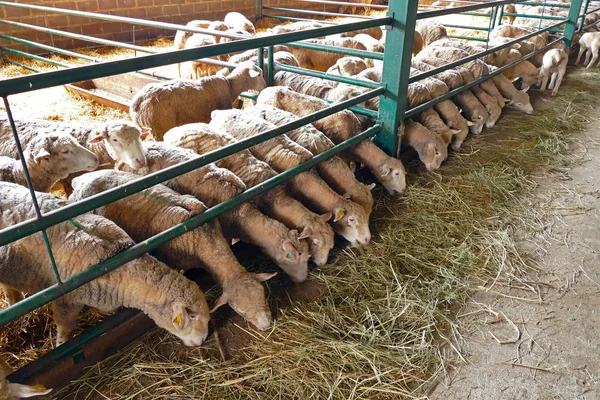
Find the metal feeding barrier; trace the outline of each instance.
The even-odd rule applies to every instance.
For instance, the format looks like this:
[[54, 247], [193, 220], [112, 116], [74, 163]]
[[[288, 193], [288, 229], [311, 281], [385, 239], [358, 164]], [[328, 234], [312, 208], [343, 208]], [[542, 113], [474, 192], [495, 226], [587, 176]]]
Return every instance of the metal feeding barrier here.
[[[502, 0], [483, 3], [463, 2], [468, 5], [453, 8], [418, 10], [418, 0], [390, 0], [389, 6], [337, 1], [297, 0], [301, 2], [387, 9], [387, 15], [380, 17], [358, 16], [359, 22], [323, 21], [327, 26], [277, 35], [254, 37], [141, 19], [0, 1], [0, 6], [21, 8], [126, 23], [134, 25], [207, 34], [237, 39], [231, 42], [197, 48], [160, 52], [141, 46], [92, 37], [9, 20], [0, 20], [0, 24], [7, 24], [104, 45], [126, 48], [149, 54], [122, 60], [108, 61], [9, 35], [0, 35], [0, 38], [46, 51], [87, 60], [89, 65], [75, 66], [4, 46], [1, 51], [49, 63], [61, 69], [3, 80], [0, 89], [33, 202], [37, 217], [0, 231], [0, 247], [38, 232], [43, 234], [56, 280], [55, 284], [5, 309], [0, 311], [0, 327], [48, 303], [109, 272], [178, 236], [267, 191], [296, 175], [364, 140], [373, 139], [388, 155], [399, 156], [402, 120], [476, 85], [563, 40], [570, 45], [575, 31], [584, 28], [585, 15], [598, 10], [587, 11], [590, 0], [586, 0], [582, 14], [582, 0], [572, 0], [567, 18], [541, 18], [552, 20], [552, 24], [526, 36], [438, 68], [410, 77], [411, 56], [416, 21], [453, 14], [482, 15], [490, 18], [488, 27], [450, 25], [459, 28], [487, 31], [488, 38], [463, 38], [488, 42], [490, 32], [506, 16], [513, 15], [503, 12], [505, 6], [516, 1]], [[38, 206], [11, 111], [9, 96], [46, 88], [194, 60], [235, 69], [235, 64], [208, 59], [210, 57], [244, 51], [257, 48], [259, 64], [265, 71], [269, 85], [273, 85], [273, 74], [279, 70], [345, 83], [368, 89], [365, 93], [239, 142], [149, 175], [91, 197], [42, 214]], [[282, 173], [238, 195], [121, 252], [79, 273], [61, 280], [45, 233], [45, 229], [216, 161], [347, 108], [378, 120], [374, 126], [295, 167]], [[470, 61], [478, 59], [518, 42], [555, 29], [564, 24], [564, 35], [523, 58], [435, 99], [410, 110], [406, 109], [409, 84]], [[383, 61], [383, 82], [377, 83], [300, 68], [277, 64], [273, 61], [274, 45], [281, 45], [335, 53]], [[35, 361], [21, 373], [17, 372], [18, 381], [24, 382], [59, 359], [81, 357], [82, 347], [132, 315], [128, 313], [113, 316]], [[312, 43], [304, 40], [380, 26], [387, 30], [384, 54]], [[285, 20], [311, 20], [304, 18], [266, 14], [264, 10], [331, 17], [347, 17], [347, 14], [263, 6], [261, 0], [256, 0], [257, 15]], [[380, 95], [379, 113], [356, 106]], [[558, 3], [521, 3], [547, 7]], [[31, 70], [36, 69], [13, 60], [7, 61]], [[483, 8], [492, 8], [492, 14], [475, 12]], [[514, 14], [534, 18], [540, 16]], [[559, 3], [563, 9], [570, 7]], [[267, 61], [264, 66], [265, 49]]]

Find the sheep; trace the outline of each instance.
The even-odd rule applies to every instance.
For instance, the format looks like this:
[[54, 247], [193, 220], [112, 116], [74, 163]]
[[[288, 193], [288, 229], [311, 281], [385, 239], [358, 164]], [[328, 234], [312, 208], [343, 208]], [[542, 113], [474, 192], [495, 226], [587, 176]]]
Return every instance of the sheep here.
[[587, 32], [580, 37], [579, 44], [579, 52], [575, 64], [579, 64], [580, 61], [584, 53], [586, 54], [585, 64], [587, 64], [586, 70], [595, 64], [598, 58], [600, 51], [600, 32]]
[[[67, 134], [52, 133], [45, 135], [38, 135], [30, 141], [24, 151], [25, 161], [34, 190], [48, 193], [58, 181], [65, 178], [72, 173], [82, 171], [88, 171], [96, 169], [99, 163], [98, 157], [93, 153], [77, 143], [73, 137]], [[27, 186], [25, 174], [21, 160], [17, 160], [4, 156], [0, 156], [0, 181], [11, 182]]]
[[[254, 57], [257, 57], [258, 53], [257, 49], [251, 49], [242, 53], [234, 55], [229, 58], [229, 62], [233, 64], [238, 64], [251, 59]], [[289, 52], [289, 47], [282, 45], [273, 45], [274, 56], [279, 52]]]
[[375, 82], [381, 83], [382, 79], [382, 69], [380, 68], [375, 67], [371, 67], [362, 71], [355, 76], [358, 79], [369, 80]]
[[238, 12], [228, 12], [224, 18], [224, 23], [233, 28], [239, 29], [244, 31], [252, 35], [256, 34], [255, 28], [251, 21], [248, 20], [245, 16]]
[[[243, 203], [237, 207], [221, 215], [219, 220], [224, 235], [228, 238], [239, 238], [244, 242], [256, 245], [264, 253], [276, 262], [293, 281], [300, 282], [306, 280], [308, 274], [307, 263], [308, 244], [304, 241], [299, 239], [297, 231], [288, 229], [279, 222], [268, 218], [249, 203]], [[216, 167], [213, 163], [162, 183], [181, 194], [190, 194], [197, 198], [208, 206], [212, 207], [243, 192], [246, 188], [243, 182], [231, 172], [225, 169]], [[144, 168], [133, 170], [127, 164], [117, 163], [115, 168], [121, 171], [130, 172], [140, 175], [146, 175], [198, 157], [198, 155], [192, 151], [167, 145], [163, 143], [144, 143], [144, 148], [148, 162]]]
[[280, 25], [276, 26], [269, 31], [275, 35], [305, 30], [308, 29], [321, 28], [327, 26], [327, 25], [314, 21], [300, 21], [284, 25]]
[[543, 64], [540, 70], [540, 76], [538, 84], [540, 84], [540, 91], [545, 91], [549, 76], [551, 75], [551, 80], [549, 88], [553, 89], [552, 96], [556, 96], [566, 71], [568, 60], [568, 55], [563, 49], [551, 49], [543, 56]]
[[142, 126], [150, 127], [156, 140], [162, 140], [163, 135], [171, 128], [188, 123], [210, 121], [210, 112], [216, 109], [227, 109], [232, 107], [232, 103], [242, 91], [249, 90], [259, 91], [265, 88], [266, 84], [260, 69], [255, 66], [240, 65], [226, 77], [216, 76], [207, 77], [196, 81], [176, 80], [149, 84], [136, 93], [130, 107], [130, 113], [132, 120]]
[[[353, 37], [358, 34], [367, 34], [373, 37], [378, 40], [382, 39], [384, 32], [381, 27], [377, 26], [378, 27], [367, 28], [348, 32], [344, 32], [339, 35], [342, 37]], [[345, 23], [355, 22], [359, 22], [363, 20], [358, 18], [352, 17], [345, 17], [344, 20]]]
[[328, 100], [329, 94], [335, 88], [329, 82], [318, 78], [312, 77], [284, 71], [280, 71], [274, 74], [274, 84], [277, 86], [286, 86], [300, 93], [302, 93]]
[[368, 51], [375, 52], [383, 53], [385, 49], [384, 43], [383, 43], [371, 36], [366, 34], [358, 34], [353, 37], [365, 46]]
[[[368, 217], [362, 207], [341, 196], [331, 189], [319, 176], [313, 169], [299, 174], [290, 179], [290, 188], [294, 196], [299, 197], [320, 213], [332, 212], [334, 230], [348, 241], [354, 248], [369, 244], [371, 236], [368, 224]], [[252, 154], [256, 157], [268, 163], [279, 172], [286, 170], [298, 165], [312, 157], [312, 153], [292, 141], [285, 134], [249, 148]], [[260, 118], [246, 114], [239, 110], [220, 110], [212, 112], [211, 128], [228, 133], [238, 139], [253, 137], [265, 131], [275, 128], [275, 126]]]
[[[366, 140], [349, 149], [349, 153], [355, 160], [368, 167], [379, 182], [383, 185], [392, 196], [404, 191], [406, 186], [406, 172], [400, 160], [387, 155], [370, 140]], [[292, 113], [300, 117], [329, 107], [328, 102], [313, 97], [297, 93], [288, 88], [282, 87], [270, 87], [262, 91], [257, 99], [257, 103], [270, 105]], [[361, 125], [355, 115], [349, 110], [345, 110], [313, 122], [314, 127], [324, 133], [335, 143], [339, 143], [361, 133]]]
[[[264, 290], [260, 282], [270, 279], [274, 274], [250, 274], [239, 264], [222, 234], [218, 220], [212, 220], [195, 229], [175, 238], [159, 247], [156, 252], [157, 258], [175, 269], [185, 271], [201, 267], [207, 269], [223, 289], [223, 297], [235, 311], [260, 330], [265, 330], [271, 327], [271, 316], [265, 298]], [[145, 240], [172, 227], [206, 210], [206, 206], [193, 196], [179, 194], [163, 185], [157, 185], [94, 210], [95, 214], [100, 215], [113, 221], [137, 242]], [[70, 201], [78, 201], [130, 182], [138, 178], [136, 175], [114, 170], [102, 170], [80, 176], [73, 181], [74, 191], [69, 198]]]
[[[273, 218], [282, 222], [290, 228], [301, 230], [300, 239], [305, 238], [309, 240], [309, 247], [313, 260], [319, 267], [326, 264], [329, 252], [334, 247], [334, 233], [331, 227], [325, 222], [332, 218], [330, 212], [319, 216], [311, 212], [299, 202], [288, 195], [285, 189], [287, 185], [280, 185], [255, 198], [254, 203], [260, 211]], [[199, 154], [203, 154], [237, 142], [233, 137], [225, 133], [218, 133], [210, 129], [205, 123], [195, 123], [171, 129], [165, 136], [165, 141], [170, 144], [191, 150]], [[234, 173], [249, 187], [253, 187], [273, 177], [277, 174], [268, 164], [255, 158], [247, 149], [216, 162], [219, 167], [228, 169]]]
[[[295, 67], [299, 67], [299, 63], [293, 55], [287, 51], [276, 51], [273, 56], [273, 60], [276, 65], [279, 64], [287, 65]], [[246, 59], [242, 62], [249, 62], [255, 65], [258, 65], [258, 56], [254, 55]], [[245, 58], [247, 52], [239, 54], [235, 55], [228, 61], [231, 63], [238, 63], [236, 57], [241, 56], [240, 59]], [[231, 69], [226, 67], [217, 72], [221, 76], [227, 76], [231, 73]], [[265, 67], [267, 67], [263, 73], [263, 77], [266, 78], [268, 71], [268, 63], [264, 63]], [[251, 52], [256, 53], [256, 50]], [[285, 47], [284, 45], [279, 47]]]
[[[336, 63], [338, 59], [339, 59], [345, 56], [343, 54], [331, 53], [327, 52], [302, 48], [297, 48], [291, 47], [291, 52], [296, 58], [301, 66], [304, 68], [312, 69], [325, 72]], [[353, 38], [335, 37], [329, 37], [325, 39], [310, 39], [304, 42], [338, 47], [342, 47], [366, 51], [366, 47], [361, 43]]]
[[[175, 35], [173, 47], [175, 50], [179, 49], [183, 49], [188, 38], [194, 34], [193, 32], [189, 32], [180, 30], [178, 30]], [[207, 29], [211, 25], [211, 21], [205, 20], [194, 20], [187, 23], [186, 27]]]
[[[358, 181], [353, 172], [341, 158], [335, 156], [318, 164], [316, 168], [321, 176], [326, 182], [330, 186], [339, 193], [349, 197], [355, 203], [360, 204], [368, 215], [371, 213], [374, 201], [371, 191], [376, 184], [365, 185]], [[333, 147], [334, 143], [326, 136], [321, 132], [316, 129], [312, 124], [285, 133], [288, 137], [314, 154], [319, 154]], [[293, 114], [268, 105], [261, 104], [245, 109], [245, 112], [259, 117], [275, 125], [279, 126], [297, 120], [296, 116]]]
[[405, 128], [402, 137], [402, 142], [415, 149], [418, 155], [420, 160], [424, 163], [427, 170], [432, 171], [439, 169], [442, 163], [447, 157], [447, 144], [440, 135], [436, 135], [420, 124], [413, 121], [409, 118], [404, 122]]
[[[415, 30], [413, 38], [412, 56], [416, 56], [425, 46], [424, 40], [423, 38], [419, 32]], [[385, 44], [386, 38], [386, 31], [383, 31], [383, 37], [379, 40], [384, 44]], [[374, 62], [380, 60], [373, 60]], [[378, 66], [381, 68], [382, 64]]]
[[[524, 59], [513, 67], [503, 72], [504, 76], [511, 81], [521, 78], [522, 82], [521, 88], [526, 88], [532, 86], [536, 84], [539, 71], [532, 63]], [[512, 53], [507, 57], [505, 65], [517, 61], [521, 57], [520, 53], [516, 52], [517, 54]]]
[[[21, 145], [24, 147], [36, 136], [41, 133], [67, 133], [74, 137], [80, 145], [95, 153], [98, 157], [100, 165], [112, 165], [116, 159], [125, 162], [133, 168], [137, 168], [145, 165], [145, 159], [142, 147], [142, 141], [150, 132], [149, 128], [140, 128], [127, 121], [118, 120], [105, 122], [96, 128], [86, 126], [35, 120], [17, 119], [14, 120], [19, 136]], [[18, 159], [19, 156], [8, 119], [0, 116], [0, 155]]]
[[[203, 294], [196, 284], [149, 255], [143, 255], [57, 299], [52, 302], [52, 312], [57, 328], [56, 344], [60, 345], [71, 338], [76, 325], [79, 312], [86, 306], [97, 308], [102, 312], [113, 312], [120, 307], [131, 307], [139, 309], [149, 316], [157, 325], [178, 337], [188, 346], [199, 346], [204, 342], [208, 334], [209, 309]], [[46, 229], [47, 238], [51, 244], [58, 271], [63, 279], [82, 272], [108, 258], [133, 245], [134, 241], [117, 225], [103, 217], [91, 214], [84, 214]], [[22, 292], [35, 293], [57, 283], [40, 235], [32, 235], [0, 247], [0, 285], [11, 305], [20, 298]], [[34, 218], [36, 214], [28, 189], [18, 185], [0, 182], [0, 203], [4, 212], [0, 212], [0, 230]], [[63, 206], [65, 202], [50, 194], [36, 193], [41, 213], [46, 213]]]
[[17, 383], [11, 383], [5, 378], [13, 372], [12, 368], [2, 359], [0, 357], [0, 399], [7, 400], [26, 398], [44, 395], [50, 393], [53, 389], [43, 389]]
[[[492, 77], [494, 83], [502, 95], [507, 99], [509, 105], [512, 105], [519, 110], [524, 112], [527, 114], [533, 114], [534, 110], [530, 102], [529, 94], [527, 94], [528, 88], [517, 90], [511, 82], [507, 78], [502, 75], [496, 75]], [[497, 68], [490, 65], [489, 69], [492, 72]]]
[[[485, 107], [470, 90], [466, 90], [452, 97], [453, 102], [457, 104], [462, 110], [467, 119], [475, 123], [469, 127], [473, 134], [480, 134], [488, 118], [488, 113]], [[452, 90], [463, 85], [465, 83], [461, 75], [455, 71], [445, 71], [445, 74], [439, 74], [435, 77], [446, 83], [449, 89]], [[432, 57], [428, 58], [422, 58], [420, 54], [417, 60], [428, 65], [435, 67], [446, 65], [448, 61]], [[456, 73], [455, 76], [452, 72]], [[412, 64], [416, 66], [417, 64]]]
[[[328, 74], [346, 76], [353, 76], [358, 74], [367, 68], [367, 63], [363, 59], [356, 57], [349, 57], [343, 57], [337, 60], [336, 64], [329, 68], [326, 72]], [[338, 83], [331, 80], [330, 84], [334, 86]]]
[[418, 20], [415, 29], [420, 35], [426, 47], [437, 40], [447, 37], [447, 31], [445, 27], [437, 22], [429, 20]]
[[[192, 79], [198, 79], [206, 75], [214, 75], [220, 67], [212, 64], [208, 64], [197, 61], [190, 61], [186, 63], [188, 72], [185, 78]], [[207, 34], [194, 34], [187, 39], [184, 47], [185, 49], [198, 48], [216, 44], [215, 37]], [[178, 63], [178, 77], [182, 78], [181, 63]], [[211, 59], [218, 59], [218, 57], [211, 57]]]
[[[537, 28], [533, 28], [524, 26], [510, 25], [500, 25], [490, 32], [489, 39], [491, 40], [495, 40], [501, 37], [508, 38], [519, 38], [532, 33], [537, 32]], [[544, 32], [539, 35], [526, 40], [521, 41], [518, 50], [524, 55], [531, 53], [531, 52], [544, 46], [549, 43], [549, 32]], [[542, 62], [543, 54], [539, 52], [531, 61], [536, 67], [540, 67]]]

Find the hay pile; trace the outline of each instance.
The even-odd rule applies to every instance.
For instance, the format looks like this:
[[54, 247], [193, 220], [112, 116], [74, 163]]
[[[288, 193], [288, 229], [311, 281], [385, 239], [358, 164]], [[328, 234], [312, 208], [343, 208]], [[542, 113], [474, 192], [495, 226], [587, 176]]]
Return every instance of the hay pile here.
[[[560, 95], [534, 117], [512, 113], [491, 133], [466, 142], [465, 152], [456, 155], [437, 173], [412, 172], [406, 194], [399, 199], [391, 199], [379, 190], [373, 221], [374, 243], [362, 252], [336, 249], [337, 262], [312, 273], [311, 279], [324, 287], [324, 296], [315, 302], [296, 301], [280, 312], [271, 332], [246, 331], [252, 340], [225, 362], [214, 351], [182, 349], [173, 338], [160, 331], [154, 331], [138, 342], [89, 370], [87, 374], [57, 394], [59, 398], [163, 399], [182, 398], [243, 399], [319, 398], [342, 399], [395, 399], [422, 395], [449, 360], [461, 356], [456, 344], [459, 334], [455, 313], [467, 298], [470, 284], [485, 285], [499, 275], [519, 280], [522, 271], [535, 267], [533, 261], [521, 258], [513, 232], [527, 226], [530, 233], [541, 229], [541, 215], [532, 215], [527, 194], [536, 184], [530, 177], [533, 172], [566, 165], [572, 157], [568, 154], [569, 136], [585, 122], [585, 109], [598, 90], [582, 78], [568, 75]], [[419, 163], [412, 163], [408, 170], [420, 170]], [[206, 346], [216, 346], [213, 338]]]

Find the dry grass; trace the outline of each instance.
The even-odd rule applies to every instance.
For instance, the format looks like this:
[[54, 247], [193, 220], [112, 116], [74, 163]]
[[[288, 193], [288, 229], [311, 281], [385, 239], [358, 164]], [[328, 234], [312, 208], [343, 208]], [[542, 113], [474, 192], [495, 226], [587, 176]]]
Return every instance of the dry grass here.
[[138, 342], [88, 371], [86, 375], [59, 393], [58, 397], [129, 399], [217, 398], [238, 399], [324, 398], [337, 399], [394, 399], [420, 397], [452, 357], [461, 357], [455, 344], [459, 335], [454, 314], [467, 297], [472, 280], [480, 284], [492, 279], [500, 270], [518, 280], [524, 270], [536, 267], [532, 261], [522, 258], [515, 244], [514, 232], [524, 227], [533, 232], [540, 229], [541, 217], [530, 206], [527, 194], [536, 184], [528, 177], [541, 168], [558, 167], [569, 162], [569, 135], [585, 122], [585, 113], [580, 111], [596, 92], [582, 81], [568, 80], [559, 98], [553, 99], [550, 107], [535, 117], [512, 115], [503, 125], [510, 123], [510, 133], [487, 135], [467, 142], [468, 152], [458, 154], [438, 173], [410, 173], [411, 184], [402, 199], [391, 199], [379, 191], [372, 226], [375, 235], [373, 245], [364, 251], [336, 250], [339, 259], [335, 264], [313, 272], [311, 278], [324, 286], [326, 295], [317, 302], [293, 302], [291, 307], [281, 310], [272, 331], [265, 333], [249, 330], [252, 341], [226, 362], [213, 358], [203, 349], [186, 350], [176, 346], [176, 340], [160, 331], [154, 331]]

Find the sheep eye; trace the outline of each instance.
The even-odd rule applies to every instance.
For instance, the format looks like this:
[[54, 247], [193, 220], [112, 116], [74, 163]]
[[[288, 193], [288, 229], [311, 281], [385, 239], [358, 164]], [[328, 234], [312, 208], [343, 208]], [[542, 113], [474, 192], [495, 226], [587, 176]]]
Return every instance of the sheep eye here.
[[313, 239], [312, 242], [313, 245], [318, 247], [319, 245], [320, 247], [320, 243], [317, 239]]
[[62, 151], [61, 149], [61, 154], [69, 154], [70, 150], [68, 149], [63, 149]]
[[289, 259], [292, 259], [293, 257], [293, 251], [289, 251], [286, 257]]
[[355, 218], [353, 217], [348, 217], [348, 222], [355, 222]]
[[438, 152], [435, 153], [436, 156], [439, 156], [440, 154], [439, 150]]
[[115, 138], [113, 138], [112, 141], [116, 143], [119, 141]]

